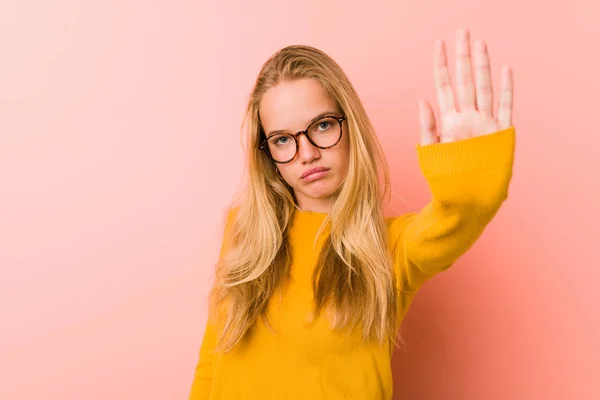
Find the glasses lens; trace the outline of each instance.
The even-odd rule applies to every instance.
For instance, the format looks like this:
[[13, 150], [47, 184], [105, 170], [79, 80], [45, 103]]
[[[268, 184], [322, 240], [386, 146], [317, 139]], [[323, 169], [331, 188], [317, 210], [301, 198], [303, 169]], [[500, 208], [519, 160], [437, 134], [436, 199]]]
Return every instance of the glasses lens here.
[[268, 140], [268, 146], [271, 156], [275, 161], [282, 162], [286, 162], [290, 160], [295, 157], [296, 151], [296, 144], [295, 140], [291, 135], [285, 134], [271, 136]]
[[308, 128], [308, 133], [312, 141], [318, 146], [324, 148], [335, 145], [339, 139], [341, 134], [341, 128], [337, 119], [330, 117], [326, 117], [316, 121]]

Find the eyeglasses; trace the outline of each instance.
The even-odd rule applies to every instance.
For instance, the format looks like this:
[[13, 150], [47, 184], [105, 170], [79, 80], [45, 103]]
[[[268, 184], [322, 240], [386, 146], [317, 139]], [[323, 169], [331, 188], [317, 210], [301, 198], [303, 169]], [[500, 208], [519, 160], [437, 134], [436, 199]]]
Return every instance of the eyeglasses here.
[[344, 116], [324, 116], [311, 123], [306, 130], [298, 132], [294, 134], [284, 133], [272, 135], [261, 142], [258, 148], [264, 151], [271, 159], [277, 163], [287, 163], [293, 160], [297, 154], [299, 145], [298, 141], [298, 137], [303, 134], [305, 135], [311, 144], [318, 148], [323, 149], [331, 148], [338, 144], [342, 136], [342, 124], [346, 117]]

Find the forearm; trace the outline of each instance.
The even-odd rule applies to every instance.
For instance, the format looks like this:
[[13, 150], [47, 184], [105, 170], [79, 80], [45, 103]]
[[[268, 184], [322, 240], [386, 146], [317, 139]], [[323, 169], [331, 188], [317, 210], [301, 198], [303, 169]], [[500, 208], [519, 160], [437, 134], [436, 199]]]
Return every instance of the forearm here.
[[509, 185], [511, 179], [514, 149], [514, 129], [509, 129], [492, 134], [458, 142], [439, 144], [419, 148], [419, 161], [432, 193], [432, 200], [418, 213], [407, 215], [398, 221], [396, 252], [397, 262], [403, 266], [403, 286], [408, 290], [413, 290], [429, 277], [448, 268], [475, 243], [507, 197]]

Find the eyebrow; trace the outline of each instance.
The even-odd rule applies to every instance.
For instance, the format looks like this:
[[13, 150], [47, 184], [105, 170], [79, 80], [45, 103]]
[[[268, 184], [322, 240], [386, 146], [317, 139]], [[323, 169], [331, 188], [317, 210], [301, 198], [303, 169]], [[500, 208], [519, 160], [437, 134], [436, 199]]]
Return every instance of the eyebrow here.
[[[319, 114], [313, 118], [312, 119], [308, 124], [307, 127], [314, 122], [321, 118], [325, 116], [332, 115], [336, 115], [339, 113], [334, 111], [329, 110]], [[268, 138], [274, 135], [281, 134], [285, 133], [287, 131], [283, 130], [275, 130], [266, 135], [267, 139]]]

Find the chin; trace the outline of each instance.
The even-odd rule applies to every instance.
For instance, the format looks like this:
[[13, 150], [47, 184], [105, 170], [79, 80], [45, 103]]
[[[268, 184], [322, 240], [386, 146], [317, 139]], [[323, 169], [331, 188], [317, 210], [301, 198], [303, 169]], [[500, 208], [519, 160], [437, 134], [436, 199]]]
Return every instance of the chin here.
[[315, 182], [312, 186], [308, 187], [304, 187], [300, 190], [304, 195], [313, 199], [325, 199], [329, 198], [334, 195], [338, 187], [330, 182]]

